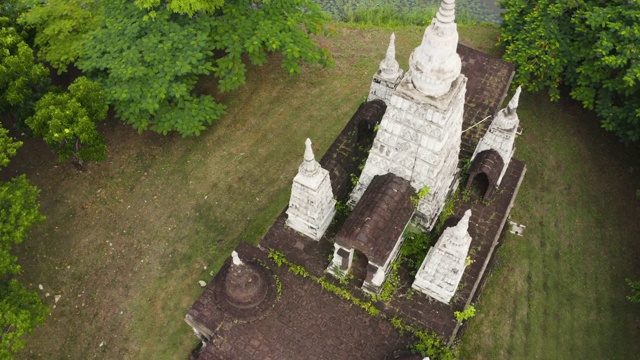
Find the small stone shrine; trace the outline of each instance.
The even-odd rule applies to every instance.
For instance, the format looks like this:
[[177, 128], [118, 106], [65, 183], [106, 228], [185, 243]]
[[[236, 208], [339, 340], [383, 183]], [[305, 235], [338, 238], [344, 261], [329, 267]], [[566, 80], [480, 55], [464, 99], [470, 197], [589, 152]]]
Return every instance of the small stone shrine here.
[[387, 50], [385, 59], [380, 64], [378, 72], [374, 76], [372, 81], [369, 95], [367, 100], [370, 101], [378, 99], [382, 100], [387, 104], [393, 92], [402, 78], [403, 72], [398, 63], [395, 57], [395, 33], [391, 33], [390, 42]]
[[[386, 56], [372, 82], [370, 97], [379, 97], [386, 101], [388, 105], [364, 168], [348, 204], [353, 206], [359, 202], [374, 176], [392, 173], [409, 181], [416, 192], [428, 185], [430, 192], [419, 201], [415, 221], [426, 230], [430, 230], [449, 196], [457, 186], [458, 165], [467, 79], [461, 72], [461, 60], [456, 51], [458, 43], [457, 26], [455, 22], [455, 0], [443, 0], [436, 17], [425, 31], [421, 45], [414, 50], [410, 57], [410, 68], [398, 83], [390, 79], [400, 73], [394, 65], [395, 55], [390, 53], [394, 50], [393, 37]], [[397, 84], [388, 99], [381, 87]]]
[[336, 235], [333, 257], [327, 271], [338, 277], [342, 277], [350, 271], [355, 248], [360, 251], [367, 257], [368, 263], [362, 289], [370, 293], [379, 294], [381, 287], [387, 276], [392, 262], [397, 258], [399, 249], [402, 242], [402, 235], [414, 211], [413, 204], [411, 198], [415, 193], [408, 181], [389, 172], [388, 174], [375, 176], [373, 180], [361, 199]]
[[336, 201], [333, 196], [329, 174], [327, 170], [322, 168], [315, 158], [311, 145], [311, 140], [307, 139], [305, 143], [306, 145], [303, 161], [299, 168], [298, 174], [294, 178], [289, 206], [287, 212], [288, 217], [286, 224], [293, 229], [300, 232], [314, 240], [318, 240], [322, 237], [332, 220], [336, 211], [335, 207]]
[[514, 145], [519, 125], [519, 120], [516, 111], [518, 104], [521, 87], [518, 87], [507, 107], [499, 111], [494, 118], [486, 133], [480, 140], [471, 159], [471, 165], [466, 188], [470, 187], [477, 175], [482, 174], [486, 175], [488, 182], [488, 187], [484, 196], [484, 200], [489, 200], [498, 186], [499, 186], [515, 151]]
[[276, 298], [276, 289], [273, 277], [269, 270], [264, 267], [252, 262], [245, 262], [241, 260], [237, 252], [233, 250], [231, 264], [227, 263], [223, 266], [214, 279], [205, 289], [204, 293], [192, 307], [185, 317], [185, 321], [190, 325], [198, 337], [204, 342], [211, 340], [218, 325], [211, 314], [216, 313], [221, 316], [227, 316], [237, 321], [252, 321], [260, 318], [272, 308]]
[[466, 265], [466, 260], [472, 239], [468, 232], [469, 222], [471, 215], [470, 209], [465, 212], [463, 217], [456, 226], [445, 229], [435, 245], [429, 249], [428, 253], [418, 271], [415, 280], [412, 285], [413, 288], [424, 293], [433, 298], [446, 304], [450, 302], [456, 291], [464, 272]]

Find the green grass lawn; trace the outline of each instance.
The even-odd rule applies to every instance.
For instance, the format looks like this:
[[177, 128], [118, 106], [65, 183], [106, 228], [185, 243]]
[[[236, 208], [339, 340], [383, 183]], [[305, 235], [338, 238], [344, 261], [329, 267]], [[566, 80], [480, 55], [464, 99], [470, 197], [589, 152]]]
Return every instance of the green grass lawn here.
[[[109, 150], [107, 160], [81, 173], [33, 150], [37, 144], [27, 143], [21, 151], [32, 154], [33, 165], [25, 168], [31, 180], [41, 188], [42, 211], [48, 218], [17, 251], [24, 269], [22, 280], [32, 288], [44, 284], [45, 301], [52, 309], [46, 323], [34, 332], [19, 359], [183, 359], [198, 341], [182, 318], [202, 290], [196, 281], [209, 280], [239, 241], [256, 243], [288, 201], [291, 182], [303, 155], [305, 138], [310, 136], [319, 159], [368, 93], [370, 80], [386, 50], [390, 31], [339, 26], [335, 37], [320, 40], [331, 48], [336, 64], [331, 70], [307, 66], [301, 76], [289, 77], [275, 60], [263, 68], [249, 67], [247, 85], [222, 97], [229, 106], [227, 114], [200, 137], [187, 139], [135, 133], [130, 127], [113, 122], [104, 126]], [[636, 159], [597, 128], [597, 123], [573, 104], [550, 105], [543, 97], [525, 93], [521, 98], [520, 117], [526, 132], [519, 138], [517, 156], [527, 162], [528, 170], [512, 218], [528, 225], [524, 238], [508, 236], [499, 253], [500, 262], [487, 286], [460, 348], [466, 358], [630, 359], [640, 353], [640, 307], [625, 302], [624, 277], [640, 273], [638, 268], [639, 204], [634, 195], [640, 169]], [[461, 42], [497, 54], [492, 45], [498, 32], [491, 27], [460, 27]], [[423, 29], [402, 29], [395, 34], [400, 65], [406, 70], [409, 52], [420, 43]], [[199, 83], [200, 91], [211, 91], [216, 85], [208, 78]], [[53, 295], [63, 295], [55, 305]]]
[[637, 148], [623, 148], [613, 137], [599, 129], [597, 121], [575, 104], [568, 101], [550, 105], [544, 95], [523, 93], [518, 111], [524, 132], [517, 142], [516, 156], [526, 162], [528, 170], [511, 216], [513, 221], [527, 225], [524, 236], [508, 235], [498, 253], [498, 263], [477, 306], [478, 314], [471, 322], [462, 342], [461, 353], [465, 359], [637, 359], [640, 355], [640, 307], [625, 300], [628, 290], [624, 281], [625, 277], [639, 278], [640, 201], [634, 197], [640, 169]]

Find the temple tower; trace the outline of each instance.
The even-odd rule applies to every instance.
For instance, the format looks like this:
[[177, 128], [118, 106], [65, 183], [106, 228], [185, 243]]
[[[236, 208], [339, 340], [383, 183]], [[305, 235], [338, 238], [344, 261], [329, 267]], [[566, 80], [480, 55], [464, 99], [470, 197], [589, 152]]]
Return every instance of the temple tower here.
[[430, 193], [419, 201], [415, 219], [425, 229], [432, 228], [448, 197], [457, 185], [457, 167], [460, 148], [464, 105], [467, 78], [461, 74], [461, 60], [457, 53], [458, 35], [454, 12], [455, 0], [442, 0], [437, 16], [425, 31], [421, 44], [411, 53], [410, 68], [390, 96], [388, 106], [363, 171], [350, 199], [351, 206], [357, 203], [375, 175], [382, 175], [390, 172], [409, 181], [416, 191], [428, 186]]
[[495, 116], [489, 128], [485, 134], [480, 140], [471, 159], [472, 164], [477, 155], [488, 150], [494, 150], [499, 154], [503, 162], [503, 166], [499, 176], [495, 185], [499, 186], [513, 155], [515, 152], [515, 140], [519, 124], [519, 119], [516, 110], [518, 106], [521, 87], [519, 86], [506, 108], [500, 110]]
[[390, 41], [385, 58], [381, 62], [378, 70], [374, 76], [371, 85], [367, 101], [371, 101], [377, 99], [383, 100], [388, 106], [391, 95], [401, 80], [402, 79], [403, 71], [400, 67], [395, 57], [395, 34], [391, 33]]
[[336, 211], [335, 207], [336, 201], [333, 196], [329, 174], [327, 170], [322, 168], [315, 158], [311, 145], [311, 140], [307, 138], [303, 162], [300, 166], [298, 172], [293, 181], [291, 196], [287, 213], [288, 217], [286, 223], [286, 225], [295, 230], [300, 232], [314, 240], [319, 240], [323, 235], [331, 222]]

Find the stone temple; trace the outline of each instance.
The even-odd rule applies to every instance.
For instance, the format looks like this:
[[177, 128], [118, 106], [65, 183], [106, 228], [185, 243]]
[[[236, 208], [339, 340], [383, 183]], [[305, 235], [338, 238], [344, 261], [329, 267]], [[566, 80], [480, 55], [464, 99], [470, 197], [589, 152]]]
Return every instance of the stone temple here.
[[[452, 344], [464, 326], [453, 314], [476, 302], [492, 267], [493, 254], [503, 240], [503, 230], [526, 170], [525, 164], [514, 158], [516, 134], [521, 133], [516, 112], [520, 94], [519, 88], [505, 109], [501, 109], [514, 72], [513, 65], [458, 43], [454, 0], [442, 0], [436, 17], [426, 29], [420, 43], [410, 55], [408, 71], [404, 72], [396, 59], [394, 34], [372, 80], [367, 102], [361, 105], [319, 162], [315, 160], [311, 140], [306, 140], [301, 164], [293, 180], [289, 203], [256, 247], [242, 242], [184, 317], [202, 343], [191, 353], [191, 359], [423, 359], [405, 351], [411, 339], [394, 328], [387, 319], [399, 318], [417, 328], [425, 328]], [[428, 250], [414, 278], [406, 270], [397, 291], [418, 290], [411, 297], [408, 293], [371, 304], [382, 313], [377, 317], [326, 289], [330, 284], [350, 293], [350, 299], [365, 299], [362, 291], [379, 295], [401, 251], [406, 231], [409, 227], [442, 232], [436, 244]], [[465, 176], [469, 200], [459, 196], [447, 216], [440, 218], [443, 208]], [[275, 251], [286, 257], [288, 266], [268, 256]], [[461, 173], [461, 163], [470, 162], [468, 174]], [[344, 203], [352, 207], [349, 215], [344, 213]], [[302, 267], [306, 275], [298, 276]]]
[[373, 79], [369, 99], [382, 99], [388, 106], [360, 178], [351, 196], [350, 204], [356, 205], [375, 176], [392, 173], [409, 181], [416, 191], [429, 187], [429, 194], [419, 201], [415, 219], [426, 231], [431, 229], [450, 194], [457, 187], [458, 165], [467, 79], [461, 72], [461, 59], [457, 52], [458, 40], [454, 0], [443, 0], [435, 19], [425, 31], [421, 44], [411, 54], [409, 62], [410, 68], [403, 77], [395, 59], [393, 35], [385, 58]]

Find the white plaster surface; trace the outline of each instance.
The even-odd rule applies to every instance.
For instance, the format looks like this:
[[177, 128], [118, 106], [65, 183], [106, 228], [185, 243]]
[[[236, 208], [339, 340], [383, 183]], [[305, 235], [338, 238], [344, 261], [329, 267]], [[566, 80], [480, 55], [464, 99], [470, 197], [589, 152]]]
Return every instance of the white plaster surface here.
[[239, 254], [234, 250], [231, 255], [232, 255], [232, 260], [233, 264], [237, 266], [242, 265], [244, 264], [240, 258], [239, 259]]
[[[346, 248], [334, 243], [334, 251], [331, 263], [329, 265], [326, 271], [334, 276], [338, 278], [342, 278], [350, 271], [354, 254], [354, 250]], [[347, 261], [348, 266], [346, 270], [342, 270], [342, 263], [345, 259], [337, 253], [341, 248], [348, 252], [348, 256]]]
[[410, 58], [410, 71], [413, 83], [418, 90], [426, 95], [436, 97], [444, 95], [449, 89], [452, 82], [461, 74], [461, 60], [457, 52], [458, 37], [457, 26], [455, 22], [455, 0], [442, 0], [437, 15], [426, 29], [420, 46], [414, 50]]
[[370, 96], [374, 95], [385, 100], [388, 105], [362, 173], [349, 201], [350, 206], [355, 206], [375, 175], [382, 175], [390, 172], [409, 181], [417, 192], [427, 185], [430, 189], [429, 195], [421, 199], [416, 214], [416, 222], [428, 231], [432, 228], [448, 197], [457, 186], [458, 158], [460, 150], [464, 106], [467, 79], [461, 72], [460, 56], [456, 53], [458, 38], [457, 28], [455, 22], [455, 0], [442, 0], [437, 16], [426, 30], [421, 45], [411, 54], [410, 69], [393, 89], [374, 76]]
[[447, 228], [443, 233], [435, 245], [429, 251], [417, 273], [412, 288], [422, 292], [435, 299], [447, 304], [450, 302], [456, 291], [465, 269], [467, 256], [472, 239], [468, 232], [469, 220], [471, 216], [471, 210], [467, 210], [463, 217], [455, 227]]
[[378, 72], [375, 74], [371, 84], [369, 96], [367, 100], [370, 101], [378, 99], [383, 100], [387, 105], [394, 90], [402, 78], [403, 72], [398, 63], [395, 57], [395, 34], [391, 33], [390, 41], [385, 58], [381, 61]]
[[314, 240], [319, 240], [323, 235], [331, 222], [336, 211], [335, 207], [336, 201], [333, 197], [329, 174], [327, 170], [322, 168], [318, 162], [316, 162], [311, 146], [311, 141], [307, 138], [303, 164], [300, 165], [299, 170], [293, 181], [291, 196], [287, 213], [288, 217], [286, 223], [290, 227], [295, 230], [300, 232]]
[[496, 185], [500, 184], [513, 155], [515, 151], [515, 140], [519, 123], [519, 119], [516, 111], [518, 104], [521, 91], [521, 87], [518, 87], [513, 97], [506, 108], [502, 109], [497, 113], [485, 135], [481, 138], [476, 148], [472, 157], [472, 161], [481, 152], [492, 149], [498, 152], [504, 163], [504, 165]]

